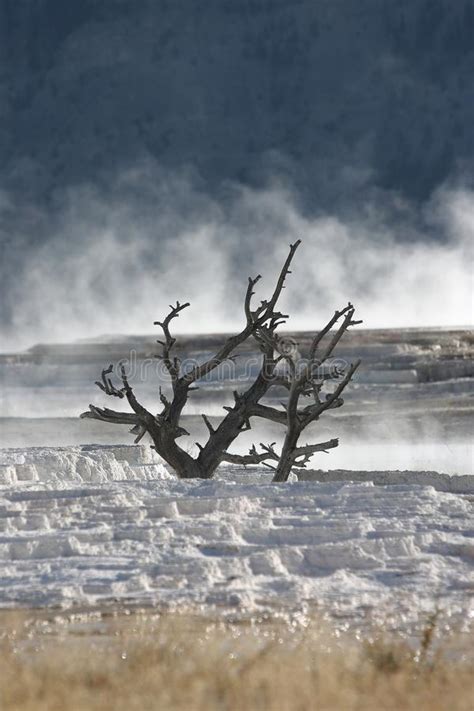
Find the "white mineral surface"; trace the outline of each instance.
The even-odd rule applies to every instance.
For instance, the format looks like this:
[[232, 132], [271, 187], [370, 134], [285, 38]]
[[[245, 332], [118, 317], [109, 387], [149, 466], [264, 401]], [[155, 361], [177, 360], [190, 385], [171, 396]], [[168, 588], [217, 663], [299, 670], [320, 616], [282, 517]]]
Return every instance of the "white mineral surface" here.
[[165, 469], [148, 446], [90, 446], [81, 447], [0, 449], [0, 607], [101, 604], [114, 601], [159, 605], [221, 605], [244, 611], [316, 605], [353, 620], [371, 611], [395, 610], [407, 619], [440, 607], [459, 622], [469, 620], [474, 584], [474, 524], [473, 509], [474, 476], [447, 477], [428, 472], [319, 472], [308, 475], [325, 481], [294, 481], [284, 484], [271, 484], [267, 470], [225, 467], [213, 481], [179, 481]]

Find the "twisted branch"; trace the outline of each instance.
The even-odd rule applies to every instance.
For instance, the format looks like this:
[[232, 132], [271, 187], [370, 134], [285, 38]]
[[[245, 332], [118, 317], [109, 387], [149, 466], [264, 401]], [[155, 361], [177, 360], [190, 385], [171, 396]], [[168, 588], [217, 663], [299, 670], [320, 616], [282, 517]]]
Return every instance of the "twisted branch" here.
[[[124, 364], [120, 364], [121, 387], [115, 386], [112, 380], [113, 365], [103, 369], [97, 385], [107, 395], [127, 400], [133, 412], [123, 413], [92, 405], [81, 417], [129, 425], [137, 443], [148, 432], [157, 451], [182, 478], [209, 477], [222, 460], [237, 464], [261, 464], [275, 470], [274, 481], [286, 481], [292, 466], [304, 468], [315, 452], [326, 452], [338, 445], [337, 439], [312, 445], [298, 446], [298, 440], [304, 428], [327, 410], [343, 405], [342, 394], [361, 361], [352, 364], [344, 374], [338, 369], [321, 371], [320, 366], [330, 358], [347, 328], [362, 322], [354, 320], [354, 307], [350, 304], [335, 313], [323, 329], [312, 339], [308, 362], [297, 362], [297, 353], [288, 351], [275, 331], [289, 316], [275, 309], [285, 284], [295, 252], [300, 244], [298, 239], [290, 248], [269, 300], [262, 300], [257, 308], [251, 308], [254, 289], [261, 277], [249, 277], [244, 300], [245, 324], [240, 332], [227, 338], [218, 351], [210, 358], [187, 373], [182, 373], [180, 360], [173, 352], [177, 340], [171, 335], [170, 324], [189, 304], [176, 302], [163, 321], [154, 322], [163, 330], [164, 340], [156, 341], [162, 345], [162, 359], [172, 384], [172, 396], [168, 399], [160, 388], [159, 397], [162, 407], [160, 414], [153, 415], [138, 401], [128, 380]], [[205, 414], [201, 415], [209, 433], [207, 443], [199, 448], [199, 454], [195, 458], [175, 443], [176, 438], [188, 432], [178, 424], [191, 391], [197, 389], [195, 383], [206, 376], [224, 361], [235, 357], [235, 350], [250, 337], [254, 336], [263, 355], [261, 371], [245, 392], [234, 392], [234, 406], [225, 407], [227, 414], [216, 428]], [[274, 450], [275, 443], [260, 446], [260, 451], [253, 445], [247, 455], [232, 455], [227, 451], [239, 433], [250, 428], [250, 417], [260, 417], [286, 426], [287, 430], [280, 455]], [[261, 400], [272, 386], [283, 386], [288, 392], [288, 399], [280, 408], [259, 404]], [[332, 393], [323, 397], [321, 390], [325, 381], [342, 377]], [[312, 403], [305, 407], [299, 407], [299, 397], [312, 397]], [[321, 342], [338, 323], [324, 349]], [[285, 373], [278, 372], [277, 367], [280, 362], [286, 363]]]
[[[347, 306], [340, 311], [336, 311], [334, 315], [326, 325], [314, 338], [310, 348], [309, 359], [312, 364], [317, 363], [320, 365], [329, 358], [344, 333], [350, 326], [362, 323], [362, 320], [352, 320], [355, 310], [350, 301]], [[326, 334], [327, 334], [343, 315], [345, 316], [344, 320], [335, 333], [333, 337], [320, 358], [316, 359], [317, 348]]]
[[113, 372], [113, 366], [111, 363], [108, 368], [102, 370], [101, 375], [101, 381], [95, 381], [95, 384], [104, 392], [109, 396], [118, 397], [122, 399], [124, 396], [124, 389], [117, 389], [113, 384], [111, 379], [106, 377]]
[[264, 300], [255, 311], [251, 311], [251, 300], [253, 293], [253, 288], [261, 276], [249, 280], [245, 300], [245, 310], [247, 321], [245, 328], [239, 333], [228, 338], [219, 351], [206, 362], [194, 368], [188, 373], [182, 377], [190, 384], [203, 378], [228, 358], [236, 348], [250, 336], [255, 333], [268, 322], [273, 329], [287, 317], [286, 315], [273, 311], [283, 288], [286, 277], [290, 272], [289, 267], [301, 240], [297, 240], [294, 244], [290, 245], [289, 253], [279, 275], [275, 289], [269, 301]]
[[226, 452], [223, 454], [222, 461], [246, 466], [247, 465], [254, 465], [263, 463], [268, 459], [273, 460], [278, 462], [279, 457], [274, 448], [276, 443], [274, 442], [268, 445], [260, 443], [260, 447], [262, 448], [263, 452], [258, 452], [254, 444], [252, 446], [247, 455], [239, 455]]
[[307, 464], [316, 452], [323, 452], [327, 453], [329, 449], [336, 448], [339, 444], [338, 438], [335, 438], [328, 441], [316, 444], [297, 447], [292, 454], [294, 467], [305, 468]]
[[176, 343], [176, 339], [171, 334], [169, 326], [171, 321], [175, 318], [179, 317], [180, 312], [191, 305], [189, 302], [182, 304], [177, 300], [176, 306], [170, 305], [170, 312], [166, 317], [163, 322], [155, 320], [154, 325], [159, 325], [162, 329], [166, 341], [156, 340], [162, 347], [163, 351], [160, 357], [164, 364], [172, 380], [173, 389], [175, 389], [180, 373], [180, 360], [176, 357], [171, 358], [171, 352]]

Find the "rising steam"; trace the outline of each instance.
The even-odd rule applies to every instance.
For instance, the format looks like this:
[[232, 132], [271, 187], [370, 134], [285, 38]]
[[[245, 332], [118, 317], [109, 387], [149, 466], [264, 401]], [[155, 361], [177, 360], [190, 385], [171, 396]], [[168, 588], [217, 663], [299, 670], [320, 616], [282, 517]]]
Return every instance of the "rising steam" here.
[[39, 341], [66, 341], [103, 334], [152, 332], [152, 322], [165, 312], [171, 300], [190, 300], [193, 306], [180, 319], [181, 331], [215, 332], [237, 328], [242, 322], [242, 299], [248, 274], [263, 273], [260, 293], [263, 297], [287, 251], [288, 242], [303, 239], [283, 303], [291, 312], [290, 328], [303, 329], [317, 328], [332, 310], [350, 300], [355, 303], [367, 327], [469, 325], [472, 321], [472, 238], [474, 234], [474, 193], [466, 189], [442, 189], [419, 211], [395, 199], [390, 206], [372, 200], [343, 215], [306, 216], [291, 191], [278, 185], [261, 190], [232, 185], [219, 198], [207, 196], [186, 176], [163, 177], [147, 167], [124, 174], [105, 198], [96, 190], [81, 188], [63, 195], [61, 208], [48, 225], [51, 236], [40, 244], [24, 235], [25, 249], [19, 262], [10, 265], [16, 272], [5, 295], [8, 317], [2, 327], [2, 350], [25, 347]]

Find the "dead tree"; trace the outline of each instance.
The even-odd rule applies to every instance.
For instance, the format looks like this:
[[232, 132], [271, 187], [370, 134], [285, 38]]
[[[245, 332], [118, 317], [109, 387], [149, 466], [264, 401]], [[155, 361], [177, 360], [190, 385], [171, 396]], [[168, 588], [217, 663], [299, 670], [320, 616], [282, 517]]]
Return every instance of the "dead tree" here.
[[[333, 393], [320, 400], [321, 385], [329, 377], [340, 377], [340, 373], [320, 376], [320, 369], [330, 358], [338, 341], [349, 326], [358, 323], [353, 320], [354, 309], [350, 304], [335, 315], [323, 330], [313, 339], [308, 360], [302, 365], [294, 355], [281, 348], [281, 341], [275, 330], [289, 317], [277, 310], [277, 304], [285, 283], [293, 257], [300, 243], [299, 239], [290, 249], [270, 299], [261, 301], [257, 308], [252, 308], [253, 289], [261, 277], [249, 278], [244, 301], [245, 326], [239, 333], [228, 338], [218, 352], [208, 360], [185, 373], [175, 352], [176, 340], [171, 333], [170, 324], [189, 304], [176, 303], [162, 322], [155, 322], [163, 331], [163, 340], [158, 341], [162, 348], [161, 359], [171, 382], [172, 395], [169, 400], [160, 389], [161, 411], [154, 415], [138, 401], [128, 380], [124, 365], [120, 369], [121, 384], [117, 387], [112, 380], [113, 365], [102, 371], [98, 387], [109, 396], [127, 400], [133, 412], [127, 413], [91, 405], [80, 417], [97, 419], [107, 422], [131, 425], [137, 443], [147, 432], [152, 439], [154, 448], [176, 473], [179, 478], [210, 478], [221, 462], [232, 462], [246, 465], [262, 463], [275, 469], [274, 481], [286, 481], [292, 467], [304, 466], [313, 453], [337, 446], [338, 440], [332, 440], [316, 445], [298, 446], [299, 436], [309, 423], [317, 420], [324, 411], [342, 405], [341, 395], [358, 365], [351, 366]], [[214, 427], [206, 415], [202, 415], [209, 433], [206, 443], [198, 446], [200, 452], [194, 457], [177, 443], [177, 438], [189, 433], [179, 424], [182, 414], [191, 392], [197, 388], [197, 383], [228, 359], [232, 359], [237, 348], [251, 337], [257, 341], [262, 355], [261, 368], [255, 380], [244, 393], [234, 392], [234, 405], [225, 408], [227, 413], [218, 426]], [[286, 433], [281, 454], [276, 453], [274, 445], [261, 445], [261, 453], [253, 446], [248, 455], [234, 455], [227, 451], [241, 432], [250, 429], [250, 421], [255, 416], [286, 425]], [[288, 402], [282, 410], [260, 403], [271, 387], [282, 385], [288, 390]], [[319, 352], [320, 343], [343, 315], [344, 320], [324, 350]], [[314, 403], [303, 408], [299, 408], [299, 398], [312, 395]], [[281, 375], [278, 367], [281, 362], [287, 364], [287, 374]]]
[[208, 360], [186, 372], [182, 372], [181, 364], [174, 352], [177, 340], [171, 335], [170, 324], [189, 304], [175, 304], [162, 322], [155, 322], [162, 328], [164, 340], [158, 342], [162, 347], [161, 358], [171, 381], [172, 396], [169, 400], [161, 391], [160, 398], [162, 407], [159, 413], [153, 414], [138, 401], [129, 382], [123, 364], [120, 370], [121, 383], [118, 388], [111, 380], [113, 365], [102, 371], [101, 381], [96, 384], [110, 397], [126, 398], [133, 412], [126, 413], [92, 405], [80, 417], [96, 419], [111, 423], [130, 424], [138, 442], [146, 432], [150, 435], [156, 450], [180, 478], [210, 478], [219, 464], [225, 460], [227, 450], [242, 430], [250, 428], [249, 418], [251, 409], [267, 392], [272, 383], [272, 375], [278, 360], [270, 343], [264, 348], [261, 369], [256, 379], [245, 393], [234, 393], [234, 406], [226, 408], [227, 414], [215, 429], [207, 417], [203, 416], [209, 432], [208, 439], [195, 458], [176, 442], [181, 435], [188, 434], [180, 424], [181, 415], [191, 392], [197, 388], [196, 384], [233, 355], [238, 347], [262, 329], [273, 335], [277, 327], [288, 317], [277, 310], [277, 303], [282, 291], [292, 260], [300, 241], [298, 240], [290, 249], [270, 299], [262, 301], [256, 309], [251, 308], [255, 286], [261, 277], [249, 278], [244, 301], [245, 326], [239, 333], [228, 338], [219, 351]]
[[[321, 451], [325, 452], [338, 446], [338, 439], [333, 439], [320, 443], [299, 445], [299, 438], [303, 431], [326, 411], [343, 405], [342, 394], [360, 363], [360, 359], [346, 368], [345, 373], [336, 367], [327, 367], [329, 360], [333, 355], [336, 346], [349, 327], [363, 322], [354, 320], [354, 307], [349, 303], [345, 308], [336, 312], [330, 321], [312, 340], [308, 357], [305, 361], [295, 357], [290, 351], [280, 356], [288, 365], [285, 376], [273, 377], [274, 384], [283, 385], [288, 391], [287, 399], [282, 405], [282, 410], [257, 403], [251, 410], [251, 416], [257, 416], [286, 425], [286, 432], [280, 454], [276, 453], [273, 445], [269, 447], [262, 444], [260, 454], [254, 446], [248, 454], [239, 460], [238, 456], [231, 457], [234, 463], [239, 462], [243, 464], [262, 463], [275, 471], [273, 482], [285, 482], [293, 468], [304, 468], [314, 454]], [[322, 396], [323, 384], [332, 379], [339, 381], [334, 390]], [[264, 341], [275, 345], [275, 335], [263, 328], [260, 332]], [[304, 407], [300, 406], [300, 399], [308, 396], [312, 402]], [[328, 342], [323, 348], [324, 336], [332, 334]], [[332, 329], [337, 325], [339, 325], [333, 334]], [[272, 459], [276, 465], [267, 463]]]

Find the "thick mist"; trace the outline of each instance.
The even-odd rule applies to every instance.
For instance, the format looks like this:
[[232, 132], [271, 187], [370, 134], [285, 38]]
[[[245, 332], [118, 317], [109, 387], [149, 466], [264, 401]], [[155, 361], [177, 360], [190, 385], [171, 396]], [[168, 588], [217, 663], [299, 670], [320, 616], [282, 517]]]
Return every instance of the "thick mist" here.
[[[242, 300], [248, 275], [263, 274], [257, 297], [264, 298], [290, 242], [303, 239], [282, 305], [292, 315], [288, 325], [293, 329], [316, 329], [332, 310], [351, 299], [368, 328], [408, 326], [460, 326], [472, 324], [472, 238], [474, 234], [474, 193], [468, 188], [443, 186], [426, 203], [416, 208], [398, 196], [373, 198], [339, 214], [306, 215], [300, 207], [297, 193], [276, 180], [261, 191], [229, 182], [216, 198], [208, 195], [190, 173], [166, 174], [146, 164], [119, 176], [106, 195], [91, 187], [71, 189], [58, 196], [54, 215], [33, 208], [11, 241], [11, 249], [4, 243], [3, 320], [1, 333], [2, 351], [27, 347], [37, 342], [61, 342], [107, 334], [153, 332], [152, 324], [175, 299], [191, 301], [191, 308], [181, 315], [178, 326], [182, 332], [215, 332], [238, 328], [242, 321]], [[48, 238], [35, 243], [31, 236], [39, 228]], [[2, 207], [15, 210], [5, 194]]]

